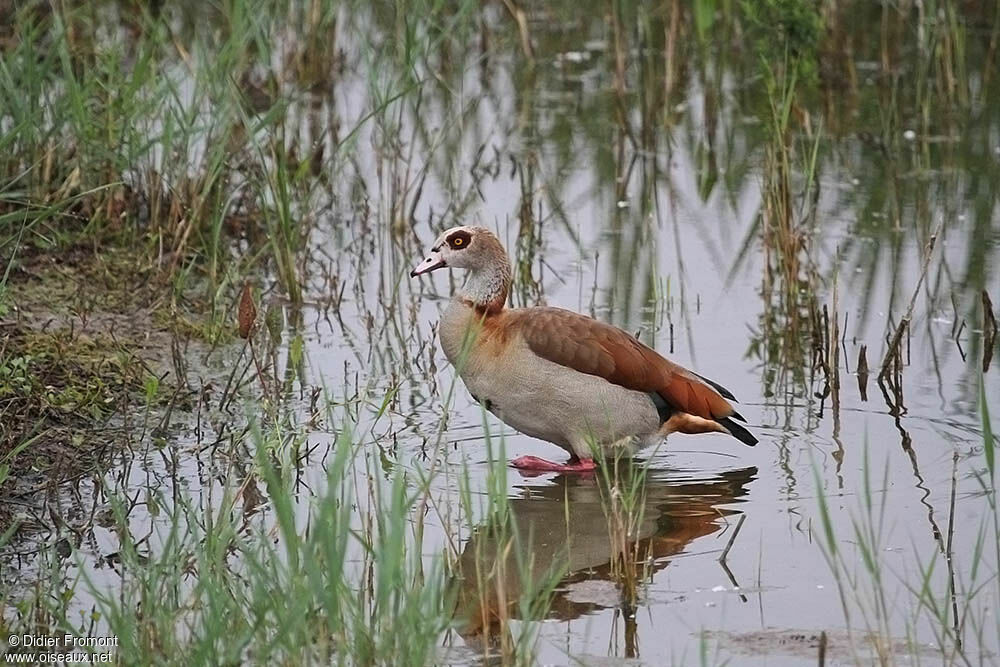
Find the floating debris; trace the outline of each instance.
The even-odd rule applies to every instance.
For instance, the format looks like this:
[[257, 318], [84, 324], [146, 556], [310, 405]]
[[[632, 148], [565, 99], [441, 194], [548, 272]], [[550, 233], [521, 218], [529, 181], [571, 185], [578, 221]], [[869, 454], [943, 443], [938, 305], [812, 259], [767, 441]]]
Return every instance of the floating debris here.
[[589, 60], [592, 55], [586, 51], [569, 51], [567, 52], [561, 53], [556, 56], [557, 61], [561, 62], [577, 64], [585, 62]]
[[860, 395], [863, 402], [867, 402], [867, 385], [869, 377], [869, 368], [867, 358], [867, 345], [861, 345], [858, 358], [857, 367], [857, 376]]
[[983, 308], [983, 364], [982, 368], [984, 373], [988, 371], [992, 360], [997, 332], [997, 325], [993, 310], [992, 302], [985, 288], [981, 293]]

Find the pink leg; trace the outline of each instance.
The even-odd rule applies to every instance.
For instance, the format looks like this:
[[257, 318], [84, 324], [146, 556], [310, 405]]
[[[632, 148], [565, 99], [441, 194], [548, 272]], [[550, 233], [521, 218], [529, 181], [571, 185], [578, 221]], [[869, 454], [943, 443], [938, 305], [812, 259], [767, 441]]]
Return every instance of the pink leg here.
[[560, 464], [552, 462], [533, 456], [522, 456], [511, 461], [511, 465], [520, 470], [531, 472], [593, 472], [597, 467], [595, 463], [592, 459], [573, 459], [569, 462], [565, 464]]

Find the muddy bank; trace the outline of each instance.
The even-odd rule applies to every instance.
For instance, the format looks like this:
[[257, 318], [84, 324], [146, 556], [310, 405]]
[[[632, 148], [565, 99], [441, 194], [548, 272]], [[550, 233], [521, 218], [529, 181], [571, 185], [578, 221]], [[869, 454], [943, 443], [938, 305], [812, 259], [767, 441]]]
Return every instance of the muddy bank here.
[[193, 343], [205, 347], [205, 339], [191, 336], [200, 332], [178, 310], [162, 273], [142, 265], [142, 257], [121, 247], [28, 249], [14, 258], [3, 295], [4, 316], [0, 324], [0, 460], [4, 474], [0, 483], [0, 524], [13, 538], [42, 529], [58, 529], [57, 496], [88, 478], [97, 478], [121, 460], [119, 455], [166, 427], [171, 414], [191, 407], [190, 389], [178, 381], [175, 356]]

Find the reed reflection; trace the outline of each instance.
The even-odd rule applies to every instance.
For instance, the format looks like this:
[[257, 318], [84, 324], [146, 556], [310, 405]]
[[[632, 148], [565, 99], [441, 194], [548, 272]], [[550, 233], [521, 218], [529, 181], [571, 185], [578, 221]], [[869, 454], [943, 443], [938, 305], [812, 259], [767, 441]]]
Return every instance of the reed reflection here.
[[654, 470], [644, 474], [633, 466], [615, 475], [560, 476], [544, 487], [521, 487], [526, 495], [509, 500], [507, 516], [497, 515], [479, 525], [464, 546], [453, 577], [456, 628], [468, 644], [487, 653], [509, 654], [514, 642], [509, 621], [539, 618], [538, 610], [547, 609], [544, 618], [566, 621], [606, 609], [613, 609], [625, 620], [623, 654], [627, 657], [637, 655], [635, 608], [643, 605], [643, 585], [698, 539], [736, 526], [735, 516], [743, 513], [732, 505], [744, 502], [750, 482], [757, 478], [756, 466], [693, 477], [681, 471]]

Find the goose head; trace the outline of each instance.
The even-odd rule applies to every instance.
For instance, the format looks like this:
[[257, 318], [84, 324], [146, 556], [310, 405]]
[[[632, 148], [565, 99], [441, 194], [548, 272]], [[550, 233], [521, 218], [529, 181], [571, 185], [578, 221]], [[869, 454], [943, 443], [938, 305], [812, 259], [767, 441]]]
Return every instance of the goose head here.
[[457, 226], [444, 231], [434, 242], [425, 259], [410, 272], [411, 278], [443, 268], [462, 269], [469, 274], [458, 297], [490, 312], [502, 309], [505, 304], [511, 281], [511, 266], [505, 250], [497, 237], [488, 228], [475, 226]]
[[444, 231], [434, 242], [426, 258], [410, 272], [410, 276], [414, 277], [443, 268], [454, 268], [475, 271], [488, 270], [507, 260], [505, 251], [496, 236], [489, 230], [483, 227], [469, 226], [457, 226]]

